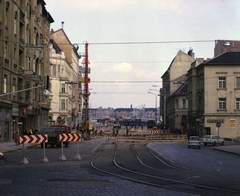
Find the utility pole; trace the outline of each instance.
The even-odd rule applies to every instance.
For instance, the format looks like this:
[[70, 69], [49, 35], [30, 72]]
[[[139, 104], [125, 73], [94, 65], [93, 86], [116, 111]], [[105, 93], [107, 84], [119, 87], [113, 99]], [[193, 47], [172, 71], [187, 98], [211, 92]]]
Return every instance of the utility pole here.
[[[167, 125], [166, 120], [167, 112], [166, 103], [167, 93], [166, 92], [166, 88], [160, 88], [160, 97], [163, 96], [163, 100], [162, 100], [164, 105], [163, 112], [163, 117], [164, 131], [166, 128], [166, 123]], [[161, 104], [161, 99], [160, 102]]]
[[45, 84], [43, 85], [29, 88], [16, 91], [8, 93], [0, 94], [0, 98], [1, 97], [14, 94], [21, 92], [22, 92], [34, 89], [45, 87], [45, 90], [49, 90], [49, 84], [50, 86], [49, 77], [47, 74], [45, 77]]
[[[157, 125], [157, 94], [151, 93], [153, 92], [148, 91], [148, 93], [153, 94], [155, 97], [155, 121]], [[160, 124], [160, 119], [159, 122]], [[149, 90], [151, 90], [150, 88]]]
[[86, 41], [85, 46], [85, 94], [84, 92], [85, 103], [84, 101], [85, 107], [84, 122], [85, 130], [88, 134], [89, 130], [89, 96], [88, 79], [88, 44]]

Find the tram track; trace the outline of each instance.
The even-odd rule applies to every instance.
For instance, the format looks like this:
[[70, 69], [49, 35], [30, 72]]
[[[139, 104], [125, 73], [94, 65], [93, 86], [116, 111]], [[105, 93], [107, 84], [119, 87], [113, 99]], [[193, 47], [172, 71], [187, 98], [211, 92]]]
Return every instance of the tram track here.
[[[239, 195], [240, 191], [240, 189], [238, 185], [240, 184], [240, 180], [235, 178], [224, 177], [219, 175], [210, 175], [205, 173], [201, 171], [194, 171], [175, 167], [165, 162], [165, 160], [164, 160], [147, 149], [145, 147], [144, 152], [147, 150], [148, 152], [140, 158], [139, 155], [133, 147], [131, 147], [131, 149], [136, 157], [142, 165], [155, 171], [161, 172], [161, 177], [165, 176], [167, 180], [171, 179], [175, 181], [175, 179], [179, 179], [177, 181], [181, 184], [189, 185], [194, 186], [197, 188], [201, 188], [209, 190], [225, 193], [222, 195], [226, 195], [227, 193], [231, 193], [231, 195], [235, 195], [233, 194]], [[153, 156], [163, 164], [159, 167], [155, 167], [157, 166], [152, 164], [152, 161], [148, 161], [144, 160], [148, 153], [149, 153]], [[165, 165], [166, 167], [162, 166]]]
[[[150, 151], [143, 147], [116, 146], [109, 138], [108, 141], [104, 143], [96, 154], [91, 161], [92, 167], [99, 171], [109, 175], [139, 183], [145, 184], [151, 186], [172, 190], [195, 194], [204, 195], [239, 195], [240, 190], [237, 185], [239, 182], [231, 181], [231, 189], [225, 188], [224, 183], [224, 177], [220, 180], [217, 178], [206, 176], [199, 175], [199, 173], [194, 173], [193, 171], [181, 170], [170, 165]], [[208, 185], [209, 181], [212, 184]], [[207, 177], [209, 179], [203, 179]]]

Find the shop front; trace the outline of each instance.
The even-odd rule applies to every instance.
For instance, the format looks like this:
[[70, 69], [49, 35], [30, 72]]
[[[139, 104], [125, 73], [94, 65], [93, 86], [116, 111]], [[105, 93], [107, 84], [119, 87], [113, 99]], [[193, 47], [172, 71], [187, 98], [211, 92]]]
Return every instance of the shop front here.
[[12, 132], [11, 128], [12, 122], [12, 104], [7, 103], [3, 102], [0, 102], [0, 142], [9, 141], [13, 140], [12, 139]]

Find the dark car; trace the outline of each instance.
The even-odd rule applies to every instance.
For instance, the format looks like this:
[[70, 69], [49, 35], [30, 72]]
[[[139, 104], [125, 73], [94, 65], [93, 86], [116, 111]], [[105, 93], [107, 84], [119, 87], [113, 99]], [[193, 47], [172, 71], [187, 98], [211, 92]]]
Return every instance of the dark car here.
[[3, 162], [4, 158], [4, 153], [2, 152], [0, 152], [0, 165], [3, 165], [4, 161]]
[[147, 123], [147, 128], [150, 129], [157, 126], [155, 120], [148, 120]]

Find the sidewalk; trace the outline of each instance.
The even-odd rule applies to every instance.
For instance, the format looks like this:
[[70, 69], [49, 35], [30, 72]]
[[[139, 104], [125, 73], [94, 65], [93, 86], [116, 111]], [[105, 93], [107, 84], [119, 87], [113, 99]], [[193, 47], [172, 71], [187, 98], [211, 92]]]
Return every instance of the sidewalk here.
[[[23, 144], [21, 144], [17, 146], [16, 145], [14, 141], [9, 141], [5, 142], [0, 142], [0, 152], [5, 152], [3, 153], [10, 152], [23, 149]], [[24, 147], [25, 149], [32, 146], [32, 144], [24, 144]]]
[[240, 155], [240, 143], [233, 143], [232, 145], [228, 145], [220, 146], [213, 147], [214, 150], [224, 151], [225, 152], [234, 154], [239, 155]]

